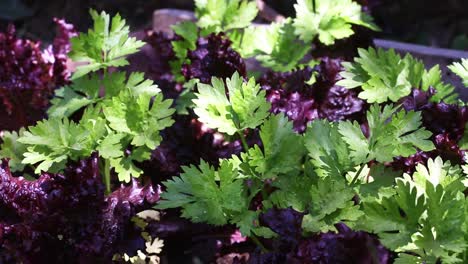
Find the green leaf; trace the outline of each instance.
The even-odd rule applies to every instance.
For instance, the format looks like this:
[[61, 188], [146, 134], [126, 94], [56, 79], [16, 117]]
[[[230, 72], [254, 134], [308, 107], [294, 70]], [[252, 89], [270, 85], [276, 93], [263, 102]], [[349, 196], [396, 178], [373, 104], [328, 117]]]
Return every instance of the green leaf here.
[[351, 36], [354, 32], [351, 27], [354, 25], [360, 25], [375, 30], [380, 30], [373, 22], [371, 17], [367, 15], [361, 10], [361, 6], [357, 3], [350, 0], [322, 0], [318, 1], [308, 0], [298, 0], [294, 7], [296, 11], [296, 17], [294, 20], [295, 33], [299, 36], [300, 39], [306, 42], [310, 42], [318, 36], [320, 42], [326, 45], [333, 45], [337, 39], [342, 39]]
[[291, 172], [296, 172], [301, 171], [302, 167], [305, 150], [302, 137], [294, 132], [292, 123], [282, 114], [270, 116], [260, 128], [260, 135], [263, 145], [263, 152], [258, 145], [248, 151], [249, 164], [254, 167], [256, 172], [261, 174], [263, 179], [275, 178], [281, 175], [287, 174]]
[[198, 38], [198, 29], [195, 23], [194, 23], [190, 21], [184, 21], [172, 26], [172, 28], [176, 34], [183, 38], [189, 46], [188, 48], [193, 51], [196, 47], [196, 42]]
[[72, 50], [68, 55], [76, 62], [84, 62], [88, 64], [82, 66], [78, 66], [76, 71], [71, 78], [76, 79], [88, 73], [113, 66], [115, 67], [127, 65], [129, 63], [123, 57], [137, 52], [144, 44], [142, 41], [138, 41], [133, 37], [129, 37], [129, 27], [125, 25], [125, 21], [117, 14], [111, 20], [109, 15], [104, 12], [98, 13], [93, 10], [89, 10], [94, 23], [93, 29], [89, 29], [87, 33], [82, 33], [77, 37], [71, 39]]
[[441, 72], [438, 66], [432, 68], [428, 71], [424, 69], [424, 65], [421, 60], [417, 60], [408, 54], [403, 58], [392, 49], [388, 50], [368, 48], [368, 50], [362, 49], [358, 49], [359, 57], [354, 58], [354, 63], [342, 63], [346, 71], [339, 73], [344, 79], [337, 82], [337, 84], [349, 89], [361, 87], [363, 91], [359, 93], [359, 97], [366, 100], [370, 103], [383, 103], [389, 101], [396, 102], [400, 99], [410, 94], [412, 88], [419, 88], [426, 91], [431, 87], [435, 88], [437, 92], [430, 101], [439, 102], [443, 100], [448, 103], [456, 103], [456, 96], [453, 85], [442, 83]]
[[175, 77], [175, 80], [179, 82], [185, 82], [185, 78], [181, 73], [181, 69], [182, 65], [186, 63], [190, 63], [187, 57], [189, 51], [195, 50], [197, 46], [198, 34], [198, 29], [195, 23], [189, 21], [185, 21], [172, 26], [172, 28], [179, 37], [180, 35], [180, 39], [171, 42], [176, 59], [169, 62], [171, 70]]
[[[438, 65], [434, 65], [430, 70], [426, 70], [422, 73], [421, 82], [421, 89], [426, 92], [430, 87], [434, 88], [437, 92], [430, 99], [431, 102], [439, 102], [443, 101], [447, 103], [453, 104], [457, 103], [458, 95], [455, 91], [455, 87], [450, 84], [442, 82], [442, 73]], [[417, 83], [413, 86], [417, 87], [420, 85]]]
[[162, 93], [155, 96], [152, 102], [152, 93], [144, 93], [134, 96], [126, 91], [122, 91], [118, 97], [114, 97], [104, 103], [103, 110], [105, 116], [111, 128], [117, 132], [130, 135], [132, 139], [131, 144], [138, 147], [145, 145], [150, 149], [154, 149], [161, 143], [161, 137], [158, 133], [163, 129], [172, 125], [174, 121], [170, 117], [176, 110], [169, 107], [173, 104], [171, 100], [163, 100]]
[[[272, 183], [277, 189], [270, 195], [268, 201], [264, 201], [264, 206], [269, 207], [276, 206], [280, 208], [286, 208], [290, 207], [295, 210], [299, 212], [304, 212], [308, 207], [308, 202], [310, 199], [310, 190], [313, 184], [315, 183], [313, 178], [308, 176], [300, 175], [293, 175], [286, 177], [280, 177]], [[273, 206], [266, 206], [269, 202]]]
[[[309, 126], [305, 135], [305, 144], [312, 163], [315, 167], [315, 170], [319, 176], [323, 177], [332, 175], [335, 176], [341, 175], [342, 176], [353, 167], [353, 163], [350, 157], [348, 146], [341, 136], [338, 130], [338, 126], [334, 123], [329, 122], [325, 120], [314, 120]], [[358, 138], [356, 142], [361, 142]], [[355, 133], [347, 134], [348, 135], [352, 135]], [[353, 130], [353, 127], [348, 128]]]
[[365, 202], [363, 206], [364, 216], [360, 225], [366, 230], [378, 234], [380, 240], [384, 245], [392, 250], [398, 251], [412, 242], [412, 235], [418, 231], [420, 219], [425, 210], [424, 197], [418, 196], [416, 188], [412, 187], [410, 182], [401, 179], [397, 179], [395, 188], [396, 192], [394, 196], [390, 197], [383, 197], [381, 201]]
[[421, 220], [422, 227], [421, 231], [416, 235], [415, 245], [423, 249], [426, 255], [442, 259], [443, 263], [462, 263], [462, 259], [457, 258], [456, 254], [463, 253], [468, 245], [464, 238], [463, 227], [465, 219], [465, 214], [464, 210], [459, 210], [465, 206], [465, 198], [462, 192], [452, 192], [448, 191], [441, 185], [434, 185], [428, 182], [426, 186], [426, 190], [427, 200], [426, 199], [427, 217]]
[[198, 19], [197, 25], [202, 28], [208, 28], [216, 32], [227, 31], [234, 29], [236, 29], [248, 27], [256, 16], [258, 12], [255, 2], [251, 1], [237, 0], [196, 0], [195, 3], [196, 6], [195, 13]]
[[[144, 73], [140, 72], [133, 72], [129, 75], [126, 85], [125, 83], [125, 87], [131, 91], [132, 95], [137, 96], [137, 97], [142, 95], [145, 94], [149, 96], [155, 96], [161, 92], [161, 91], [156, 84], [152, 80], [144, 78]], [[113, 96], [118, 94], [117, 92], [112, 94], [109, 94], [109, 92], [107, 88], [109, 86], [106, 86], [106, 96]], [[116, 90], [118, 89], [114, 89], [112, 90]], [[119, 83], [116, 84], [119, 85]]]
[[343, 179], [332, 179], [331, 177], [327, 177], [318, 180], [317, 184], [310, 189], [310, 206], [309, 213], [304, 216], [302, 224], [303, 229], [308, 232], [318, 232], [337, 231], [334, 225], [340, 222], [343, 222], [352, 227], [355, 221], [361, 217], [363, 213], [360, 210], [358, 205], [354, 205], [353, 197], [355, 196], [354, 190], [346, 185]]
[[97, 146], [97, 151], [99, 151], [99, 155], [104, 158], [107, 159], [122, 157], [124, 155], [124, 151], [123, 146], [121, 142], [122, 140], [125, 136], [125, 134], [114, 134], [112, 133], [103, 138], [98, 147]]
[[194, 105], [193, 101], [196, 97], [194, 91], [197, 84], [198, 86], [199, 80], [200, 79], [191, 79], [183, 85], [184, 89], [176, 100], [176, 106], [175, 106], [177, 114], [182, 115], [188, 115], [190, 114], [189, 110], [193, 109]]
[[[395, 179], [402, 176], [403, 172], [399, 171], [395, 171], [393, 168], [387, 167], [382, 164], [375, 164], [368, 169], [369, 170], [363, 169], [357, 180], [359, 193], [359, 197], [363, 202], [367, 199], [371, 200], [376, 198], [375, 195], [377, 194], [380, 196], [385, 196], [384, 189], [387, 190], [393, 186]], [[345, 176], [349, 183], [356, 176], [357, 172], [350, 172]]]
[[451, 65], [448, 66], [449, 69], [456, 74], [461, 78], [465, 87], [468, 87], [468, 59], [462, 59], [461, 62], [455, 62]]
[[435, 263], [439, 261], [443, 263], [463, 263], [463, 253], [468, 245], [466, 240], [466, 199], [463, 193], [465, 189], [459, 166], [451, 167], [449, 162], [444, 163], [439, 157], [434, 160], [430, 159], [426, 166], [418, 165], [417, 170], [412, 176], [405, 174], [403, 179], [399, 178], [396, 181], [395, 192], [391, 195], [386, 195], [377, 199], [367, 199], [363, 201], [363, 208], [365, 215], [360, 227], [367, 231], [376, 233], [384, 245], [395, 251], [415, 255], [410, 257], [400, 253], [398, 261], [402, 264], [413, 259], [417, 263]]
[[245, 214], [248, 209], [248, 200], [244, 191], [243, 179], [238, 179], [238, 170], [230, 163], [226, 160], [222, 160], [218, 171], [202, 160], [198, 168], [194, 166], [187, 167], [183, 167], [183, 172], [180, 176], [162, 183], [166, 186], [167, 190], [161, 194], [161, 200], [155, 208], [162, 209], [182, 207], [182, 217], [187, 218], [194, 222], [204, 222], [215, 225], [225, 225], [232, 219], [237, 218]]
[[[99, 99], [99, 94], [101, 87], [101, 78], [103, 78], [106, 83], [105, 79], [109, 78], [116, 79], [121, 79], [116, 77], [117, 73], [113, 73], [102, 77], [97, 73], [91, 73], [86, 76], [73, 80], [72, 85], [66, 86], [66, 90], [68, 88], [81, 95], [85, 95], [89, 99]], [[125, 78], [125, 76], [122, 77]]]
[[111, 167], [114, 168], [114, 169], [118, 176], [119, 181], [124, 182], [130, 182], [131, 178], [134, 177], [139, 177], [143, 172], [142, 170], [135, 166], [135, 165], [132, 158], [130, 157], [119, 157], [117, 158], [113, 158], [109, 159]]
[[[426, 184], [430, 182], [433, 186], [442, 185], [446, 190], [459, 191], [464, 191], [465, 187], [461, 181], [467, 178], [463, 175], [459, 166], [451, 166], [451, 163], [448, 161], [444, 162], [439, 156], [434, 159], [428, 159], [428, 160], [426, 165], [420, 164], [416, 165], [416, 170], [411, 177], [414, 181], [415, 185], [421, 193], [424, 193], [426, 189]], [[410, 177], [407, 173], [405, 177], [409, 178]]]
[[422, 127], [421, 115], [420, 112], [409, 112], [401, 111], [397, 112], [398, 108], [391, 105], [387, 105], [382, 109], [377, 105], [372, 105], [367, 114], [369, 126], [369, 138], [366, 138], [357, 122], [351, 123], [350, 121], [340, 122], [338, 126], [339, 132], [349, 147], [352, 160], [357, 164], [366, 163], [372, 160], [376, 160], [380, 162], [389, 162], [393, 160], [393, 157], [398, 156], [408, 157], [416, 152], [416, 148], [426, 151], [434, 150], [434, 146], [430, 139], [431, 133]]
[[236, 71], [231, 78], [226, 79], [226, 83], [230, 98], [228, 99], [226, 95], [226, 89], [223, 80], [216, 78], [212, 78], [212, 85], [198, 84], [198, 89], [197, 98], [193, 100], [195, 104], [194, 112], [198, 115], [200, 121], [204, 123], [211, 128], [217, 129], [221, 132], [231, 135], [248, 128], [255, 128], [263, 123], [263, 121], [269, 114], [270, 105], [266, 100], [265, 96], [266, 92], [257, 85], [253, 77], [246, 84]]
[[312, 48], [296, 38], [291, 18], [279, 23], [273, 23], [268, 26], [260, 27], [251, 26], [242, 32], [236, 30], [228, 36], [233, 42], [234, 49], [240, 53], [244, 58], [255, 57], [262, 65], [275, 71], [287, 72], [299, 67], [301, 61]]
[[42, 171], [47, 171], [51, 168], [54, 168], [54, 172], [61, 169], [69, 157], [71, 160], [76, 160], [82, 157], [90, 156], [94, 148], [94, 144], [89, 136], [92, 131], [88, 131], [82, 126], [66, 119], [51, 118], [53, 119], [40, 121], [34, 126], [30, 126], [18, 140], [27, 147], [27, 151], [24, 155], [23, 164], [34, 164], [39, 163], [34, 173], [39, 173]]
[[58, 117], [70, 117], [74, 113], [80, 109], [94, 102], [94, 100], [89, 99], [77, 93], [71, 88], [66, 86], [55, 91], [55, 97], [51, 101], [51, 106], [47, 112], [50, 118]]
[[0, 159], [9, 158], [9, 164], [10, 170], [14, 172], [23, 170], [26, 165], [22, 164], [23, 154], [27, 151], [26, 146], [18, 141], [19, 137], [23, 136], [25, 129], [21, 128], [18, 132], [14, 131], [9, 132], [7, 131], [2, 131], [3, 135], [1, 137], [2, 142], [0, 146]]

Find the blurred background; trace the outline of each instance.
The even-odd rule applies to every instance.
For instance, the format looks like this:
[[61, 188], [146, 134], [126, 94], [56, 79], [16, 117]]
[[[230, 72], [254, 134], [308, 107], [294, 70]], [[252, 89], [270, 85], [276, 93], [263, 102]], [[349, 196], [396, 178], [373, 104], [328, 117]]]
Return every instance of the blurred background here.
[[[9, 23], [14, 23], [20, 36], [42, 41], [46, 43], [51, 41], [55, 33], [53, 19], [54, 17], [63, 18], [76, 26], [79, 31], [83, 31], [90, 26], [91, 22], [88, 12], [89, 8], [106, 11], [112, 13], [119, 12], [131, 25], [132, 30], [139, 30], [151, 27], [152, 14], [155, 9], [173, 8], [193, 10], [193, 0], [50, 0], [46, 1], [36, 0], [0, 0], [0, 30], [4, 30]], [[468, 50], [468, 0], [356, 0], [368, 8], [383, 31], [377, 37], [388, 39], [437, 47]], [[294, 0], [265, 0], [268, 4], [280, 13], [286, 16], [294, 16]]]

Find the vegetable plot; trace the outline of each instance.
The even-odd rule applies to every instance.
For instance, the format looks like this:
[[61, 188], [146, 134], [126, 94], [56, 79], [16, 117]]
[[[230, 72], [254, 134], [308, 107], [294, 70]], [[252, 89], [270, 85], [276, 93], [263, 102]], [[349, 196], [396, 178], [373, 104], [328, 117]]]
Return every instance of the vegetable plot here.
[[[90, 10], [94, 25], [87, 32], [77, 34], [71, 25], [57, 19], [59, 34], [53, 45], [41, 51], [37, 42], [15, 38], [13, 26], [0, 35], [0, 127], [1, 135], [0, 158], [0, 263], [391, 263], [468, 263], [468, 222], [467, 179], [468, 108], [458, 97], [453, 86], [443, 81], [440, 65], [426, 70], [423, 62], [411, 56], [372, 47], [368, 34], [380, 29], [361, 5], [350, 0], [298, 0], [295, 5], [296, 17], [261, 26], [251, 24], [258, 12], [254, 2], [238, 0], [195, 0], [197, 22], [186, 21], [173, 26], [174, 36], [147, 30], [144, 41], [129, 36], [131, 30], [120, 16]], [[448, 67], [468, 86], [468, 61], [464, 59]], [[254, 59], [262, 65], [264, 73], [252, 71], [246, 64], [245, 59]], [[357, 47], [343, 53], [333, 48], [342, 46]], [[67, 58], [75, 62], [76, 68], [72, 73], [67, 66]], [[146, 44], [152, 55], [139, 51]]]

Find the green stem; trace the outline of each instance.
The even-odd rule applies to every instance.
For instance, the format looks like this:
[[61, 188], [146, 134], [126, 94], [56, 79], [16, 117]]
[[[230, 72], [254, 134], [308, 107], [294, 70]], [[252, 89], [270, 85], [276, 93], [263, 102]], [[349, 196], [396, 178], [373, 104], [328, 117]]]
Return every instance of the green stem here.
[[362, 165], [352, 180], [350, 184], [351, 185], [352, 185], [356, 182], [359, 177], [359, 176], [363, 170], [365, 166], [366, 165]]
[[265, 253], [269, 251], [265, 248], [265, 247], [259, 240], [256, 236], [252, 234], [251, 238], [250, 236], [251, 239], [262, 251], [263, 252]]
[[243, 135], [242, 131], [238, 131], [237, 133], [239, 136], [243, 146], [244, 150], [244, 151], [248, 151], [249, 147], [246, 140], [244, 135]]
[[111, 192], [110, 175], [110, 168], [111, 170], [110, 161], [107, 159], [105, 159], [104, 170], [104, 181], [106, 189], [106, 194], [110, 194]]
[[263, 200], [267, 200], [268, 198], [268, 194], [265, 189], [263, 185], [261, 191]]

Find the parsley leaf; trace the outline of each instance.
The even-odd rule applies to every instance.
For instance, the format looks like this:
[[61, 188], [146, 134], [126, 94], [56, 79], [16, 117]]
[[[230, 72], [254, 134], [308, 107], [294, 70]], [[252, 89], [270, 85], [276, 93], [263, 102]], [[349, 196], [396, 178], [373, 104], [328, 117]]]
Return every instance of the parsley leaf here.
[[230, 30], [244, 28], [250, 25], [250, 24], [256, 16], [258, 12], [255, 1], [233, 0], [195, 0], [195, 7], [196, 5], [195, 13], [198, 19], [197, 25], [202, 28], [207, 28], [211, 29], [215, 32], [226, 32]]
[[[396, 263], [404, 263], [410, 259], [420, 263], [429, 262], [434, 263], [440, 260], [444, 263], [462, 263], [461, 254], [468, 245], [465, 240], [466, 232], [466, 199], [463, 193], [465, 189], [459, 167], [453, 167], [448, 163], [444, 163], [440, 157], [434, 160], [429, 159], [427, 166], [419, 165], [416, 172], [412, 176], [405, 174], [403, 179], [399, 177], [396, 181], [395, 191], [393, 195], [363, 202], [363, 209], [365, 214], [361, 227], [365, 230], [377, 233], [382, 243], [389, 248], [397, 252], [406, 253], [398, 255], [401, 259]], [[409, 258], [406, 254], [413, 254], [416, 258]]]
[[390, 197], [384, 197], [379, 201], [365, 202], [363, 206], [364, 216], [362, 225], [367, 230], [378, 234], [381, 242], [387, 247], [393, 250], [401, 250], [411, 242], [411, 236], [418, 231], [420, 218], [423, 214], [425, 209], [423, 196], [418, 196], [416, 188], [409, 182], [401, 179], [396, 180], [395, 194]]
[[351, 162], [348, 146], [342, 138], [341, 134], [339, 133], [337, 124], [329, 122], [326, 120], [314, 120], [309, 126], [305, 135], [305, 144], [312, 163], [315, 167], [315, 171], [319, 176], [323, 177], [331, 175], [343, 175], [352, 168], [354, 164]]
[[[441, 185], [447, 190], [462, 191], [466, 188], [461, 180], [466, 179], [461, 170], [459, 166], [452, 166], [449, 161], [444, 162], [439, 156], [434, 159], [428, 159], [427, 163], [426, 165], [420, 164], [416, 165], [416, 170], [413, 174], [411, 178], [414, 182], [416, 187], [420, 193], [424, 193], [426, 188], [426, 184], [430, 183], [434, 186]], [[405, 174], [405, 178], [410, 178], [409, 174]]]
[[163, 100], [162, 94], [155, 95], [153, 102], [151, 93], [144, 93], [134, 96], [128, 92], [121, 92], [119, 96], [114, 97], [104, 103], [103, 110], [105, 116], [111, 128], [120, 133], [125, 133], [131, 135], [132, 139], [131, 144], [137, 147], [146, 146], [150, 149], [154, 149], [161, 143], [161, 137], [158, 132], [172, 125], [174, 121], [170, 117], [176, 110], [171, 108], [172, 100]]
[[344, 79], [337, 82], [337, 84], [349, 89], [361, 87], [363, 91], [359, 93], [359, 97], [366, 100], [370, 103], [383, 103], [389, 101], [396, 102], [401, 98], [410, 94], [412, 88], [419, 88], [426, 91], [431, 87], [436, 88], [437, 94], [430, 100], [437, 102], [443, 100], [448, 103], [455, 103], [457, 95], [453, 93], [455, 88], [452, 85], [443, 83], [441, 79], [441, 71], [437, 65], [428, 71], [424, 69], [424, 64], [419, 60], [417, 60], [408, 54], [402, 59], [393, 49], [386, 51], [380, 48], [376, 50], [372, 48], [367, 49], [358, 49], [359, 57], [354, 58], [354, 63], [346, 62], [342, 63], [346, 71], [339, 73]]
[[310, 190], [310, 206], [309, 213], [304, 216], [302, 226], [306, 232], [318, 232], [337, 231], [333, 224], [343, 222], [352, 227], [354, 224], [353, 222], [360, 218], [363, 214], [360, 210], [358, 205], [354, 205], [354, 201], [351, 199], [356, 195], [353, 189], [346, 185], [344, 179], [335, 179], [331, 177], [327, 177], [318, 180], [316, 185], [312, 186]]
[[357, 164], [367, 163], [372, 160], [376, 160], [379, 162], [389, 162], [393, 160], [393, 157], [398, 156], [408, 157], [416, 152], [416, 148], [426, 151], [434, 150], [434, 146], [430, 139], [431, 133], [421, 126], [422, 124], [420, 112], [416, 112], [412, 111], [408, 112], [402, 111], [397, 112], [399, 107], [395, 107], [388, 105], [382, 109], [377, 105], [372, 105], [367, 114], [367, 118], [369, 125], [369, 138], [365, 137], [360, 126], [357, 122], [352, 123], [352, 121], [340, 122], [338, 126], [339, 132], [349, 147], [352, 160]]
[[67, 86], [56, 90], [55, 93], [55, 97], [51, 101], [52, 106], [47, 111], [50, 117], [70, 117], [74, 113], [80, 109], [94, 102], [95, 101], [84, 96], [79, 94], [69, 87]]
[[123, 156], [123, 152], [120, 152], [121, 156], [109, 159], [110, 164], [117, 174], [120, 181], [125, 182], [130, 182], [131, 177], [138, 177], [144, 172], [134, 164], [134, 161], [141, 162], [150, 158], [151, 149], [145, 148], [146, 147], [141, 147], [132, 151], [131, 155]]
[[183, 168], [183, 172], [180, 176], [164, 182], [167, 190], [161, 194], [161, 200], [155, 208], [162, 209], [182, 207], [182, 217], [187, 218], [194, 222], [204, 222], [215, 225], [225, 225], [235, 216], [241, 215], [248, 210], [248, 200], [245, 193], [243, 180], [238, 178], [238, 170], [226, 160], [222, 160], [220, 165], [220, 169], [216, 170], [205, 162], [201, 161], [199, 167], [192, 166]]
[[52, 118], [52, 119], [40, 121], [35, 125], [28, 128], [29, 131], [25, 131], [22, 137], [17, 140], [27, 146], [27, 151], [24, 155], [23, 164], [34, 164], [39, 163], [34, 173], [52, 170], [52, 172], [58, 172], [63, 168], [68, 158], [73, 160], [77, 160], [82, 157], [89, 157], [93, 151], [93, 143], [88, 136], [90, 132], [78, 124], [65, 118], [65, 119]]
[[[268, 200], [263, 202], [264, 206], [268, 208], [274, 206], [281, 208], [286, 208], [290, 207], [299, 212], [304, 212], [308, 207], [308, 202], [310, 199], [310, 191], [311, 187], [314, 183], [314, 178], [307, 175], [292, 175], [287, 177], [280, 177], [272, 183], [277, 189], [270, 195]], [[268, 205], [271, 203], [271, 206]]]
[[465, 87], [468, 87], [468, 59], [462, 59], [461, 62], [456, 62], [451, 65], [448, 66], [449, 69], [456, 74], [461, 78]]
[[95, 26], [86, 33], [82, 33], [77, 37], [71, 39], [72, 50], [68, 55], [76, 62], [86, 62], [86, 65], [77, 67], [77, 68], [71, 79], [76, 79], [91, 72], [113, 66], [115, 67], [127, 65], [128, 61], [123, 57], [136, 52], [145, 44], [141, 41], [137, 41], [135, 37], [129, 37], [129, 27], [125, 25], [125, 20], [122, 19], [119, 14], [115, 15], [111, 20], [109, 15], [102, 11], [99, 15], [95, 10], [89, 10]]
[[256, 144], [254, 148], [249, 149], [248, 154], [249, 164], [254, 167], [256, 172], [261, 174], [263, 179], [274, 178], [280, 175], [298, 171], [301, 169], [305, 152], [302, 135], [301, 136], [294, 132], [293, 125], [285, 115], [271, 115], [260, 128], [260, 135], [263, 145], [263, 151]]
[[321, 43], [326, 45], [330, 45], [334, 44], [336, 39], [342, 39], [351, 36], [354, 32], [351, 25], [360, 25], [375, 30], [379, 30], [378, 26], [373, 23], [372, 18], [361, 10], [361, 6], [357, 3], [350, 0], [322, 0], [318, 1], [308, 0], [298, 0], [294, 6], [296, 11], [296, 17], [294, 20], [295, 32], [304, 42], [311, 42], [317, 35]]
[[226, 83], [230, 98], [227, 97], [224, 81], [214, 77], [212, 80], [212, 85], [208, 85], [200, 83], [198, 85], [198, 93], [193, 101], [195, 104], [194, 112], [198, 115], [200, 121], [206, 124], [208, 127], [217, 129], [221, 132], [231, 135], [248, 128], [257, 128], [269, 114], [270, 104], [266, 100], [265, 96], [266, 92], [257, 85], [253, 77], [246, 84], [237, 72], [230, 78], [226, 79]]
[[22, 163], [23, 155], [27, 150], [25, 145], [18, 141], [19, 137], [23, 136], [25, 129], [21, 128], [18, 132], [14, 131], [9, 132], [7, 131], [3, 131], [1, 137], [2, 142], [0, 146], [0, 159], [7, 158], [9, 159], [9, 166], [12, 172], [18, 171], [22, 171], [26, 165]]
[[414, 242], [417, 247], [424, 249], [425, 255], [441, 258], [443, 263], [461, 263], [462, 259], [460, 259], [455, 255], [463, 252], [468, 245], [464, 238], [463, 228], [465, 213], [463, 209], [465, 205], [465, 198], [462, 192], [454, 192], [448, 191], [441, 185], [435, 185], [428, 183], [426, 187], [426, 200], [427, 216], [421, 220], [422, 229], [418, 233]]
[[311, 46], [304, 43], [298, 39], [294, 32], [294, 29], [291, 18], [282, 22], [273, 23], [268, 26], [256, 27], [252, 26], [244, 30], [243, 33], [236, 34], [234, 33], [229, 36], [233, 42], [234, 49], [238, 51], [244, 58], [251, 57], [255, 57], [262, 65], [275, 71], [287, 72], [292, 70], [300, 65], [300, 62], [310, 50]]
[[186, 78], [182, 75], [180, 70], [183, 64], [189, 63], [189, 59], [187, 57], [189, 49], [191, 51], [195, 50], [197, 46], [198, 34], [198, 29], [195, 23], [189, 21], [185, 21], [172, 26], [172, 28], [177, 35], [181, 38], [171, 42], [176, 58], [175, 60], [169, 62], [171, 70], [175, 77], [175, 80], [179, 82], [184, 82]]

